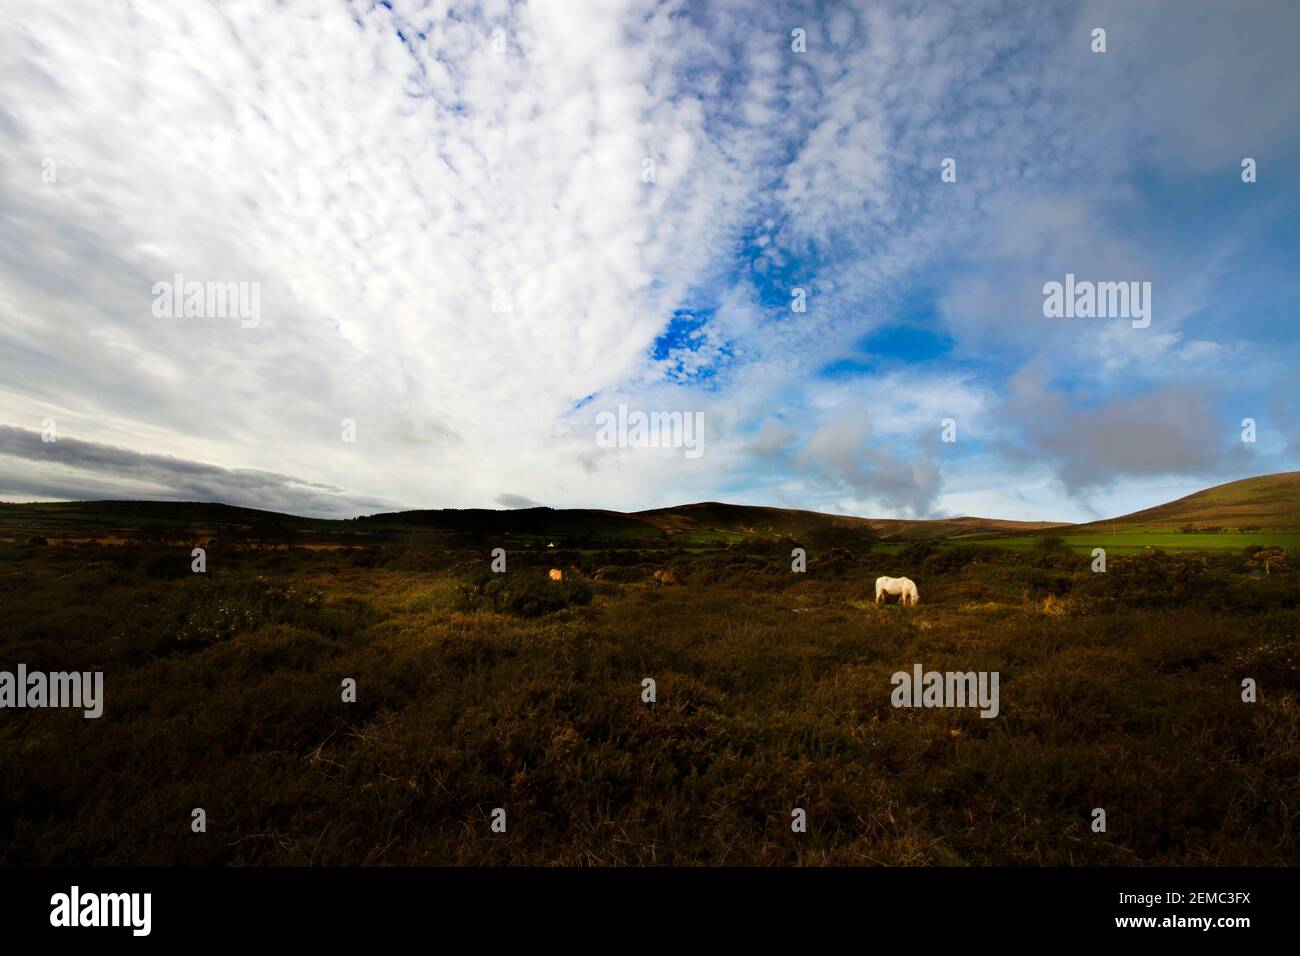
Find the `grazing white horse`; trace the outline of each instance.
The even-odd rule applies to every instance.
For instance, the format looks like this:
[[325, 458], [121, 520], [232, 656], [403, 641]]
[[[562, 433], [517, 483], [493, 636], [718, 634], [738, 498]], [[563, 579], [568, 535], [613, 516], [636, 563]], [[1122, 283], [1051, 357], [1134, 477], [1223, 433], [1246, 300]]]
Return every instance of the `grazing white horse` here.
[[915, 606], [919, 600], [918, 590], [914, 582], [905, 577], [897, 578], [882, 576], [876, 579], [875, 590], [875, 603], [880, 604], [886, 595], [900, 595], [899, 604], [904, 605], [910, 605]]

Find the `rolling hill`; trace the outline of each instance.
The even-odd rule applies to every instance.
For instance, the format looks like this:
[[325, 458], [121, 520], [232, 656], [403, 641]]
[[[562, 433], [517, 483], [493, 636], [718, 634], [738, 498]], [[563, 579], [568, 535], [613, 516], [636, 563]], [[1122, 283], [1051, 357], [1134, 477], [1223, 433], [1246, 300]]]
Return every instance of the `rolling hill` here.
[[0, 505], [0, 537], [107, 538], [137, 537], [184, 530], [213, 535], [267, 535], [306, 541], [350, 541], [423, 534], [518, 536], [525, 539], [604, 539], [628, 543], [706, 543], [710, 541], [791, 537], [798, 540], [822, 529], [868, 529], [884, 541], [1021, 538], [1052, 530], [1073, 535], [1097, 532], [1197, 529], [1300, 531], [1300, 471], [1242, 479], [1208, 489], [1168, 503], [1117, 518], [1080, 525], [970, 517], [918, 520], [865, 518], [792, 509], [704, 502], [630, 513], [596, 509], [443, 509], [385, 513], [350, 519], [316, 519], [214, 503], [143, 501], [96, 501]]
[[959, 537], [970, 534], [1015, 533], [1033, 533], [1044, 529], [1066, 527], [1060, 523], [1016, 521], [973, 517], [937, 519], [877, 519], [827, 514], [809, 511], [705, 502], [635, 513], [635, 517], [645, 519], [668, 534], [687, 533], [799, 538], [816, 529], [827, 527], [855, 528], [864, 526], [885, 540], [914, 540]]
[[1300, 472], [1287, 472], [1243, 479], [1212, 487], [1171, 502], [1115, 518], [1075, 526], [1071, 531], [1150, 528], [1155, 529], [1206, 528], [1243, 529], [1300, 530]]

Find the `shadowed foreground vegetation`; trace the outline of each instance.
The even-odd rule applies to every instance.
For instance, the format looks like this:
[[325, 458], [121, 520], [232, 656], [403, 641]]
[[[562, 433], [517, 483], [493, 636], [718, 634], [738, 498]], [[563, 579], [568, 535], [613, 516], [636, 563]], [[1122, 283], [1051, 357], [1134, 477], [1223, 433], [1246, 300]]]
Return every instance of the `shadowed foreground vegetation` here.
[[[1089, 573], [1089, 559], [1047, 539], [1026, 550], [911, 544], [895, 555], [836, 546], [813, 552], [806, 574], [790, 573], [790, 540], [715, 550], [511, 550], [507, 575], [488, 575], [490, 541], [467, 548], [398, 543], [338, 550], [213, 548], [205, 575], [190, 574], [188, 548], [169, 544], [0, 544], [0, 669], [105, 670], [105, 716], [89, 721], [75, 711], [0, 711], [0, 862], [7, 864], [1296, 864], [1300, 805], [1300, 691], [1297, 556], [1232, 553], [1114, 556], [1105, 574]], [[928, 670], [1000, 671], [1001, 716], [981, 720], [976, 710], [901, 710], [890, 706], [890, 675], [918, 663]], [[920, 607], [872, 606], [872, 581], [880, 573], [911, 576], [920, 585]], [[791, 808], [807, 809], [808, 833], [791, 833]], [[1108, 832], [1090, 832], [1092, 808], [1106, 808]], [[494, 807], [507, 809], [508, 833], [490, 832]], [[359, 701], [342, 703], [340, 682], [355, 677]], [[207, 810], [208, 832], [190, 832], [194, 807]], [[1241, 702], [1241, 681], [1258, 681], [1258, 703]], [[641, 702], [643, 678], [656, 680], [658, 703]], [[653, 571], [673, 570], [680, 585], [655, 585]], [[549, 566], [566, 570], [564, 583], [545, 580]]]

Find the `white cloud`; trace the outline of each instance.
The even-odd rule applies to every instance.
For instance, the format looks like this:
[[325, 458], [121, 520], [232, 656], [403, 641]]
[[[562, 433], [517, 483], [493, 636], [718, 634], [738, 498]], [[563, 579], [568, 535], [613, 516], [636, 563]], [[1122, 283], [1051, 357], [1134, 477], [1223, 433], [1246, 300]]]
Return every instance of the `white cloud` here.
[[[1266, 49], [1239, 78], [1228, 61], [1178, 63], [1208, 32], [1166, 4], [1153, 16], [1110, 5], [1045, 18], [994, 5], [873, 4], [863, 9], [637, 2], [482, 3], [473, 9], [412, 2], [167, 4], [70, 1], [35, 5], [0, 28], [0, 368], [0, 422], [30, 430], [52, 415], [65, 435], [133, 451], [305, 479], [332, 489], [409, 506], [481, 506], [512, 499], [633, 509], [695, 498], [781, 496], [793, 502], [941, 511], [946, 474], [965, 465], [928, 455], [917, 439], [950, 413], [991, 433], [1017, 427], [994, 416], [993, 387], [964, 372], [911, 365], [841, 384], [817, 375], [875, 329], [897, 323], [904, 293], [919, 281], [936, 287], [962, 357], [995, 366], [1020, 349], [1066, 374], [1086, 367], [1107, 384], [1227, 362], [1246, 348], [1180, 328], [1200, 308], [1232, 244], [1180, 263], [1176, 243], [1146, 249], [1123, 223], [1099, 221], [1092, 200], [1122, 208], [1135, 162], [1167, 162], [1184, 174], [1207, 170], [1241, 142], [1277, 153], [1296, 132], [1296, 112], [1250, 98], [1289, 67], [1261, 4], [1251, 19], [1213, 14], [1227, 51], [1256, 36]], [[1007, 311], [1040, 304], [1043, 273], [1089, 268], [1155, 277], [1162, 326], [1141, 337], [1116, 328], [1079, 342], [1062, 329], [1013, 325]], [[593, 415], [624, 400], [644, 409], [705, 411], [708, 445], [703, 459], [595, 448]], [[261, 283], [263, 320], [255, 330], [224, 320], [155, 320], [150, 288], [174, 276]], [[651, 350], [678, 307], [717, 306], [695, 343], [657, 362]], [[1115, 56], [1089, 58], [1079, 30], [1104, 15]], [[1226, 125], [1218, 137], [1184, 90], [1200, 91]], [[787, 284], [809, 289], [808, 313], [789, 313]], [[939, 184], [939, 160], [958, 158], [959, 184]], [[808, 29], [808, 53], [791, 52], [789, 30]], [[847, 425], [867, 410], [872, 444]], [[356, 420], [357, 442], [340, 441], [342, 419]], [[655, 183], [642, 181], [644, 159], [654, 159]]]
[[[16, 367], [0, 398], [0, 418], [23, 426], [55, 413], [86, 438], [321, 476], [342, 486], [373, 488], [410, 503], [476, 504], [523, 471], [554, 491], [572, 454], [556, 445], [555, 424], [577, 400], [635, 375], [666, 314], [715, 255], [747, 200], [740, 164], [709, 142], [697, 100], [672, 100], [672, 27], [667, 14], [609, 4], [502, 6], [470, 16], [303, 2], [281, 8], [255, 3], [190, 8], [145, 3], [128, 10], [96, 3], [44, 5], [34, 9], [4, 57], [3, 84], [16, 90], [4, 146], [3, 210], [22, 259], [6, 264], [5, 348]], [[190, 278], [260, 282], [264, 301], [261, 327], [247, 330], [214, 320], [154, 320], [149, 288], [179, 272]], [[50, 189], [41, 179], [41, 160], [54, 158], [61, 179]], [[641, 161], [648, 154], [658, 161], [658, 183], [641, 182]], [[355, 446], [337, 440], [343, 417], [358, 422]], [[491, 46], [494, 27], [507, 31], [504, 54]]]

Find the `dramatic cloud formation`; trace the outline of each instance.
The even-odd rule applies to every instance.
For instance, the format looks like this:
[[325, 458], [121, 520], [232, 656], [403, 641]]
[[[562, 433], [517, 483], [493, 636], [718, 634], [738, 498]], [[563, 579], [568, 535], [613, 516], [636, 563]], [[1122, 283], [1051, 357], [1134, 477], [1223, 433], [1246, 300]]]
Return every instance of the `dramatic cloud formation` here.
[[151, 500], [218, 501], [253, 508], [293, 511], [322, 516], [341, 516], [386, 509], [391, 503], [349, 496], [343, 489], [252, 469], [227, 469], [214, 465], [137, 452], [65, 437], [47, 443], [39, 433], [0, 425], [0, 494], [9, 497], [32, 496], [75, 499], [100, 498]]
[[[196, 3], [63, 1], [0, 13], [0, 412], [3, 497], [198, 497], [304, 513], [349, 514], [389, 507], [584, 506], [637, 509], [706, 498], [880, 514], [975, 512], [1027, 518], [1089, 517], [1100, 495], [1135, 508], [1218, 479], [1297, 467], [1295, 406], [1278, 398], [1294, 376], [1298, 191], [1286, 173], [1300, 141], [1300, 66], [1291, 52], [1300, 12], [1293, 2], [1090, 2], [1049, 11], [1031, 2], [838, 4], [491, 2], [464, 6], [364, 0]], [[1151, 281], [1156, 315], [1147, 330], [1112, 320], [1046, 320], [1041, 287], [1065, 277]], [[596, 416], [621, 404], [645, 411], [705, 412], [705, 453], [597, 444]], [[155, 285], [185, 280], [259, 284], [260, 319], [158, 316]], [[1259, 443], [1246, 448], [1236, 437], [1243, 416], [1259, 418]], [[38, 442], [44, 419], [58, 422], [58, 445]], [[1258, 161], [1259, 182], [1241, 182], [1242, 158]], [[1107, 53], [1090, 50], [1093, 28], [1107, 29]], [[944, 418], [957, 422], [957, 442], [939, 440]], [[940, 179], [944, 159], [955, 159], [956, 182]]]

